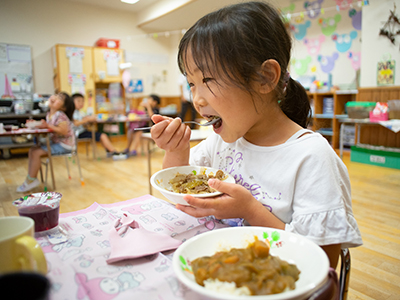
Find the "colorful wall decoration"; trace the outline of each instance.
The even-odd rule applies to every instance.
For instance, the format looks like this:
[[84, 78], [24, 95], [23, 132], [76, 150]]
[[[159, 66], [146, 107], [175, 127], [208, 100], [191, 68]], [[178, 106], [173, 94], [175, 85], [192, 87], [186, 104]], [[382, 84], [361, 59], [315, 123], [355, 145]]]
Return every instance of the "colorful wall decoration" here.
[[291, 66], [291, 73], [292, 77], [300, 81], [306, 77], [315, 77], [318, 81], [326, 82], [331, 79], [333, 85], [340, 85], [352, 86], [357, 89], [358, 81], [357, 71], [360, 69], [361, 54], [362, 7], [369, 4], [367, 0], [321, 0], [298, 2], [294, 2], [286, 0], [286, 5], [282, 12], [286, 21], [290, 23], [290, 28], [293, 35], [293, 46]]

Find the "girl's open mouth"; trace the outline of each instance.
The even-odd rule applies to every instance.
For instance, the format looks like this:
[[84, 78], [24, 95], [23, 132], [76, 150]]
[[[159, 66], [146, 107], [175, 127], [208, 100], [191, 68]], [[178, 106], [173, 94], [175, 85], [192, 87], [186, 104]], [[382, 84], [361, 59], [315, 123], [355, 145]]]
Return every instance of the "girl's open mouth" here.
[[218, 120], [217, 122], [213, 124], [214, 129], [218, 129], [222, 124], [222, 119], [218, 116], [204, 116], [208, 121], [212, 121], [217, 119]]

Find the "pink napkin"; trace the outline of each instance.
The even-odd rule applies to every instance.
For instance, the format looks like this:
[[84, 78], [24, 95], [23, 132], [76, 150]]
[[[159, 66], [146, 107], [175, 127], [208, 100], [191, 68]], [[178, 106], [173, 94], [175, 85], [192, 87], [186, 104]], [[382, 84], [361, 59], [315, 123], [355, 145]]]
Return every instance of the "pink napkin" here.
[[131, 259], [149, 255], [168, 250], [176, 249], [182, 242], [173, 238], [168, 235], [149, 231], [142, 227], [132, 218], [125, 215], [116, 221], [115, 226], [110, 230], [109, 239], [111, 246], [111, 252], [110, 256], [107, 260], [107, 263], [112, 263], [127, 259]]

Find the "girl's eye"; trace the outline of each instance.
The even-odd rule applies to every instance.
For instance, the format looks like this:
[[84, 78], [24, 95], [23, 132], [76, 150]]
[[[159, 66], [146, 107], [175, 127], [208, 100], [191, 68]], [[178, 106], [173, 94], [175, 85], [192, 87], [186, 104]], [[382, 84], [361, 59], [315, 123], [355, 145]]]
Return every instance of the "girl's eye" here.
[[203, 83], [207, 83], [213, 79], [211, 78], [203, 78]]
[[189, 82], [188, 83], [189, 87], [193, 87], [195, 85], [193, 83]]

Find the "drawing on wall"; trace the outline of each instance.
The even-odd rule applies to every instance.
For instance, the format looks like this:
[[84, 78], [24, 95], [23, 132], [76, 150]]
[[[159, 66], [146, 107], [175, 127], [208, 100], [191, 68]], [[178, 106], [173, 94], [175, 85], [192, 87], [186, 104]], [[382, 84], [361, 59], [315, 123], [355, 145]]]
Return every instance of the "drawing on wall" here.
[[357, 30], [361, 30], [362, 24], [362, 11], [356, 11], [355, 9], [351, 9], [350, 11], [349, 9], [349, 16], [352, 20], [352, 26]]
[[292, 24], [291, 28], [294, 34], [294, 36], [297, 40], [301, 40], [306, 36], [307, 32], [307, 27], [308, 29], [311, 25], [311, 23], [308, 19], [305, 23], [299, 24]]
[[377, 84], [378, 86], [389, 85], [393, 85], [395, 80], [395, 66], [396, 60], [392, 59], [390, 54], [384, 55], [383, 59], [377, 63]]
[[390, 15], [388, 19], [380, 30], [379, 36], [385, 36], [390, 40], [393, 45], [395, 45], [395, 39], [397, 35], [400, 35], [400, 19], [396, 14], [396, 6], [394, 3], [394, 10], [390, 10]]
[[304, 40], [304, 44], [306, 45], [308, 53], [311, 55], [317, 55], [319, 52], [321, 48], [322, 42], [326, 41], [325, 40], [325, 36], [323, 35], [318, 36], [320, 37], [314, 38], [305, 38]]
[[72, 47], [66, 47], [66, 55], [69, 60], [69, 72], [72, 73], [79, 73], [77, 74], [83, 73], [83, 66], [82, 61], [84, 57], [84, 48]]
[[321, 69], [323, 72], [328, 74], [331, 73], [335, 66], [335, 61], [338, 59], [339, 55], [337, 52], [334, 52], [331, 56], [327, 56], [319, 55], [318, 58], [319, 64], [320, 62]]
[[351, 0], [335, 0], [337, 6], [339, 10], [345, 10], [351, 7], [353, 1]]
[[349, 51], [347, 56], [351, 61], [351, 65], [354, 70], [359, 70], [361, 65], [361, 51], [357, 52], [355, 52]]
[[353, 31], [348, 34], [342, 34], [340, 35], [336, 34], [332, 35], [332, 40], [335, 41], [336, 47], [337, 50], [342, 53], [347, 51], [351, 48], [352, 42], [357, 36], [357, 32], [355, 31]]
[[131, 80], [127, 89], [127, 92], [130, 93], [139, 93], [143, 92], [143, 80], [141, 79], [134, 79], [132, 80]]
[[307, 72], [309, 64], [310, 64], [312, 60], [310, 56], [308, 56], [303, 59], [292, 59], [292, 64], [294, 68], [294, 72], [298, 75], [301, 76], [305, 74]]
[[304, 3], [304, 7], [306, 10], [308, 17], [312, 19], [318, 17], [321, 11], [322, 4], [324, 0], [316, 0], [311, 2], [307, 1]]
[[341, 15], [340, 14], [336, 14], [334, 17], [324, 18], [320, 18], [318, 22], [321, 27], [321, 29], [322, 33], [326, 36], [331, 36], [336, 30], [337, 26], [341, 19]]

